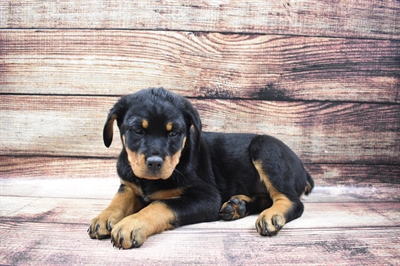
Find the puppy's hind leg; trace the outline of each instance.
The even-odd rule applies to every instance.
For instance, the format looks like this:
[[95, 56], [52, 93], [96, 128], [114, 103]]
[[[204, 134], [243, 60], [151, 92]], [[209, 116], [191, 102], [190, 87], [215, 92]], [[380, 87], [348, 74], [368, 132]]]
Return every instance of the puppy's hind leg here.
[[299, 197], [304, 191], [307, 184], [307, 180], [306, 173], [300, 160], [284, 143], [270, 136], [258, 136], [252, 142], [250, 146], [250, 153], [255, 167], [261, 180], [266, 187], [272, 201], [272, 206], [262, 211], [256, 222], [256, 228], [259, 234], [265, 236], [272, 236], [278, 233], [281, 228], [287, 223], [301, 216], [303, 212], [304, 207]]

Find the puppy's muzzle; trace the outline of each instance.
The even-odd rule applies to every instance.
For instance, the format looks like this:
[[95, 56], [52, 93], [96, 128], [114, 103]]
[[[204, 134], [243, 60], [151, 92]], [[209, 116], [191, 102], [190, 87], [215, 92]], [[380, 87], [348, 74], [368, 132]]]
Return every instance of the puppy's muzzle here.
[[161, 169], [163, 165], [164, 161], [161, 157], [157, 156], [151, 156], [146, 159], [146, 164], [148, 171], [149, 171], [154, 174], [158, 174]]

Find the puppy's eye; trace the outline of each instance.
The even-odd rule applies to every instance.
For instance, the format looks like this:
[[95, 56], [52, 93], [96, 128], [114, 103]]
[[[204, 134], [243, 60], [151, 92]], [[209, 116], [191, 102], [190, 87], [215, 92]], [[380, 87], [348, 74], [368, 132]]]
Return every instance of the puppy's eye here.
[[171, 131], [169, 134], [170, 137], [174, 137], [178, 135], [179, 133], [176, 131]]
[[141, 135], [145, 132], [141, 129], [133, 129], [134, 132], [139, 135]]

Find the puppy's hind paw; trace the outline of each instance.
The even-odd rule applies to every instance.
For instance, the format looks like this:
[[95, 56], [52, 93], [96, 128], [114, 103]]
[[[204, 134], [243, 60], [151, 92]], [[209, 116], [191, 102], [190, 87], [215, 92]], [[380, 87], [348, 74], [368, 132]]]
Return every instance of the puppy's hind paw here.
[[233, 197], [228, 201], [223, 204], [220, 211], [220, 217], [224, 220], [228, 221], [230, 220], [234, 220], [245, 217], [243, 216], [246, 216], [246, 200], [238, 196], [239, 197]]

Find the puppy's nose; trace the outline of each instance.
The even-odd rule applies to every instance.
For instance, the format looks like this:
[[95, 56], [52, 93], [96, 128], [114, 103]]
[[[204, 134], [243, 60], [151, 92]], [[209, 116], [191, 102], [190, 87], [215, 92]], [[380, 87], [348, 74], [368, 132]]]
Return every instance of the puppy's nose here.
[[157, 156], [152, 156], [148, 158], [147, 158], [146, 162], [147, 166], [148, 169], [154, 172], [160, 170], [163, 164], [163, 159], [161, 157]]

